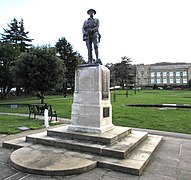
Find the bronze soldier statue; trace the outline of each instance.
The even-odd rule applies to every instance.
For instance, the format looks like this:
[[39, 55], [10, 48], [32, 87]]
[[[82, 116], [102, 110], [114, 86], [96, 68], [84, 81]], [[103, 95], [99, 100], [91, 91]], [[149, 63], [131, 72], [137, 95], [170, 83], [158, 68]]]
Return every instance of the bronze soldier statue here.
[[92, 49], [92, 45], [93, 43], [94, 47], [96, 59], [94, 63], [95, 63], [102, 64], [100, 59], [98, 57], [98, 44], [100, 41], [101, 35], [99, 33], [99, 20], [93, 17], [96, 13], [97, 12], [93, 9], [89, 9], [87, 12], [88, 16], [89, 15], [91, 16], [84, 22], [82, 30], [83, 36], [83, 41], [86, 41], [86, 45], [88, 50], [88, 64], [89, 64], [93, 63]]

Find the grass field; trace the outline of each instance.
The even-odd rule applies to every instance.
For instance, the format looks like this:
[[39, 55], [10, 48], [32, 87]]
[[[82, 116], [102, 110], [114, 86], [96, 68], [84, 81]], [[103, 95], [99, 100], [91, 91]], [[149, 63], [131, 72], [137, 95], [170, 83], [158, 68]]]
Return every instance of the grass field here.
[[20, 132], [22, 132], [18, 129], [16, 128], [20, 127], [25, 126], [31, 129], [39, 129], [43, 127], [43, 121], [35, 120], [30, 120], [26, 117], [14, 116], [0, 115], [0, 133], [3, 134], [12, 134]]
[[125, 98], [125, 91], [120, 91], [116, 92], [116, 102], [112, 102], [113, 108], [113, 122], [115, 125], [126, 126], [141, 128], [160, 130], [167, 131], [187, 133], [191, 134], [191, 109], [166, 109], [147, 107], [134, 107], [122, 106], [125, 104], [191, 104], [191, 91], [158, 91], [151, 90], [149, 91], [141, 91], [134, 94], [134, 92], [130, 91], [128, 98]]
[[[113, 124], [123, 126], [142, 128], [151, 129], [161, 130], [166, 131], [179, 132], [191, 134], [191, 109], [162, 109], [158, 108], [138, 107], [133, 107], [123, 106], [126, 104], [181, 104], [191, 104], [191, 91], [161, 90], [147, 90], [140, 91], [135, 94], [134, 91], [129, 91], [128, 97], [125, 96], [126, 91], [118, 90], [116, 93], [116, 100], [117, 101], [113, 102], [113, 90], [111, 93]], [[45, 102], [51, 104], [53, 108], [57, 111], [58, 116], [61, 117], [70, 118], [71, 112], [72, 96], [68, 96], [67, 98], [63, 98], [63, 96], [45, 96]], [[39, 103], [41, 102], [35, 98], [37, 97], [28, 97], [30, 98], [14, 99], [10, 100], [0, 101], [0, 104], [5, 103], [19, 103], [23, 104], [34, 103]], [[0, 112], [9, 112], [28, 113], [27, 107], [10, 108], [0, 106]], [[1, 114], [0, 117], [1, 120]]]

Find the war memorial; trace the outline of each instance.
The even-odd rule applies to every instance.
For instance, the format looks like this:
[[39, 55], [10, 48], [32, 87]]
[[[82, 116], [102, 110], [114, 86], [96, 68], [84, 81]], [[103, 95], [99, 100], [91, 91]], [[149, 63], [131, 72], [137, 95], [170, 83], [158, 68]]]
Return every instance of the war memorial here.
[[[140, 175], [143, 171], [152, 156], [153, 153], [159, 145], [162, 140], [162, 136], [151, 135], [146, 132], [142, 132], [133, 130], [129, 127], [123, 127], [112, 125], [112, 106], [110, 102], [110, 72], [101, 62], [98, 55], [98, 46], [101, 36], [98, 31], [99, 27], [99, 20], [93, 18], [97, 11], [91, 9], [87, 12], [91, 17], [83, 23], [83, 39], [86, 43], [88, 51], [88, 59], [87, 64], [83, 64], [78, 66], [75, 73], [75, 89], [72, 107], [71, 120], [71, 124], [65, 124], [60, 127], [48, 129], [47, 131], [35, 134], [2, 143], [4, 146], [16, 149], [10, 156], [11, 165], [15, 168], [21, 171], [34, 174], [57, 176], [73, 175], [87, 172], [95, 168], [105, 168], [136, 175]], [[96, 57], [93, 61], [92, 50], [92, 44], [94, 47]]]

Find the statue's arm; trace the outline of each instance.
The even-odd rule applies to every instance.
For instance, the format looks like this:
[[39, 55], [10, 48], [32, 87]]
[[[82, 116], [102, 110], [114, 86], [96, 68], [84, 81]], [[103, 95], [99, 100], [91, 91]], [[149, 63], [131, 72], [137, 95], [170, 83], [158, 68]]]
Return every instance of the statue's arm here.
[[95, 19], [97, 20], [97, 26], [99, 29], [100, 22], [99, 24], [99, 19]]
[[86, 21], [85, 21], [82, 28], [83, 40], [84, 41], [86, 41], [88, 37], [87, 36], [86, 25]]
[[99, 20], [97, 19], [95, 19], [96, 23], [96, 27], [93, 28], [94, 33], [95, 32], [99, 32]]
[[82, 32], [83, 35], [87, 33], [85, 29], [86, 25], [86, 21], [83, 23]]
[[99, 32], [99, 28], [100, 22], [99, 24], [99, 19], [97, 19], [97, 27], [98, 39], [98, 44], [100, 42], [101, 36]]

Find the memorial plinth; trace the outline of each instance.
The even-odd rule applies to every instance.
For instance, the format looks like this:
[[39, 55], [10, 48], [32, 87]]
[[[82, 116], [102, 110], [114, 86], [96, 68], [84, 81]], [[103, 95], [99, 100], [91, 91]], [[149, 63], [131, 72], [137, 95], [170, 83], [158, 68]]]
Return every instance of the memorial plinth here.
[[109, 89], [110, 85], [110, 73], [108, 68], [102, 65], [94, 64], [89, 65], [82, 65], [77, 67], [75, 74], [75, 88], [73, 104], [72, 105], [71, 124], [68, 128], [69, 130], [85, 132], [100, 133], [113, 129], [112, 118], [112, 107], [110, 101], [110, 93]]

